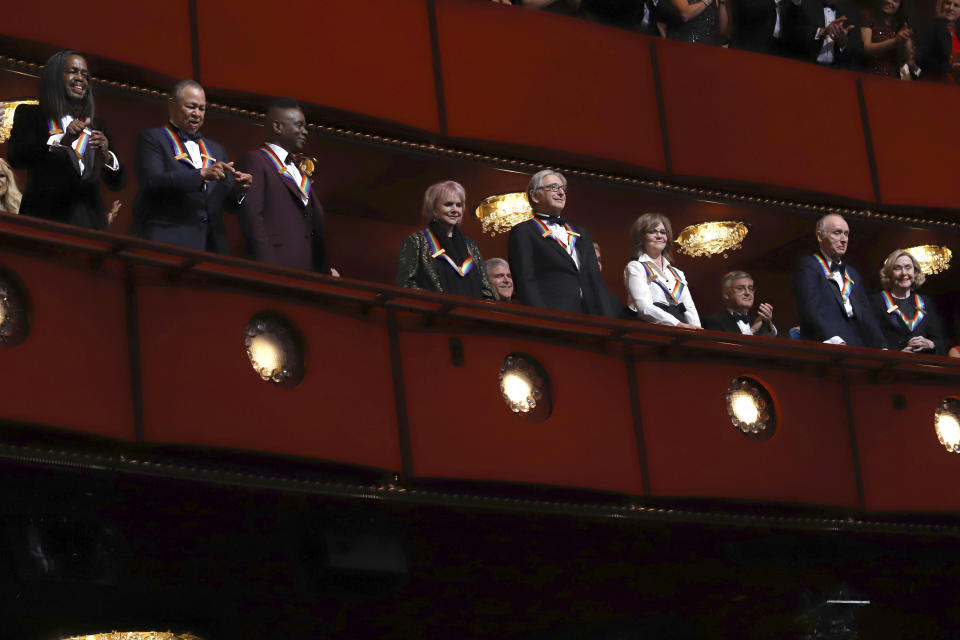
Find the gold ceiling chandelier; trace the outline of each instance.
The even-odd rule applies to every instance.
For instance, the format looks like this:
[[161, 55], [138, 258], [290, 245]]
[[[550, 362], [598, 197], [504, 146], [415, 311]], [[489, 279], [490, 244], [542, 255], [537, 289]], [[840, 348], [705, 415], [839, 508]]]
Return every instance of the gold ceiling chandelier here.
[[741, 248], [743, 240], [749, 231], [743, 222], [735, 221], [711, 221], [688, 226], [681, 231], [675, 241], [679, 246], [681, 252], [693, 257], [722, 254], [726, 258], [727, 252]]
[[190, 633], [179, 634], [170, 632], [164, 632], [149, 631], [145, 632], [115, 632], [89, 635], [77, 636], [61, 639], [64, 640], [201, 640], [201, 638]]
[[16, 108], [22, 104], [38, 104], [37, 100], [24, 99], [0, 102], [0, 143], [6, 143], [10, 136], [12, 130], [14, 115]]
[[913, 256], [918, 263], [922, 272], [926, 275], [933, 275], [947, 270], [952, 256], [951, 250], [945, 246], [931, 245], [921, 245], [904, 249]]
[[505, 194], [490, 196], [484, 199], [476, 208], [475, 215], [480, 222], [484, 233], [488, 233], [492, 236], [508, 231], [514, 226], [533, 217], [533, 213], [525, 192], [515, 192]]

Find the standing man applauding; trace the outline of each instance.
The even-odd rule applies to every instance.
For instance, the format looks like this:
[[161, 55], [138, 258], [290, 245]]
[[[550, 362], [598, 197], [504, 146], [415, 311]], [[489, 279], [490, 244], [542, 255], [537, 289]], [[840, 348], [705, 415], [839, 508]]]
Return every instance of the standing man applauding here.
[[137, 138], [135, 154], [135, 169], [140, 187], [134, 206], [134, 233], [147, 239], [176, 245], [187, 248], [225, 254], [229, 253], [222, 211], [224, 206], [235, 210], [252, 183], [251, 175], [236, 170], [223, 147], [200, 134], [207, 108], [205, 94], [201, 85], [192, 80], [182, 80], [173, 87], [168, 103], [169, 121], [164, 127], [141, 131]]
[[338, 276], [337, 270], [329, 268], [325, 249], [324, 226], [324, 212], [314, 191], [312, 179], [299, 166], [299, 153], [304, 149], [307, 133], [305, 117], [298, 103], [288, 97], [274, 100], [268, 108], [266, 121], [264, 126], [265, 142], [258, 150], [246, 154], [240, 161], [241, 166], [253, 175], [254, 183], [241, 209], [241, 223], [248, 249], [257, 261]]

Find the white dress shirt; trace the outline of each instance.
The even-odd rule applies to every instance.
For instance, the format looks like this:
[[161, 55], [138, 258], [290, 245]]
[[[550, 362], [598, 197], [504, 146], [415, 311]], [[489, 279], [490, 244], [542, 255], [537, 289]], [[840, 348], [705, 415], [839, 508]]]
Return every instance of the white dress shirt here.
[[[119, 168], [119, 162], [113, 151], [108, 151], [103, 165], [112, 171], [117, 171]], [[58, 133], [50, 135], [47, 142], [48, 147], [60, 146], [60, 142], [65, 133]], [[65, 132], [69, 124], [74, 120], [73, 116], [68, 114], [62, 117], [60, 121], [61, 130]], [[78, 157], [78, 171], [81, 176], [84, 170], [84, 162], [82, 157]], [[70, 146], [75, 152], [80, 141], [78, 137]]]
[[[285, 162], [285, 167], [288, 174], [294, 178], [296, 185], [300, 186], [301, 174], [295, 162], [290, 159], [291, 154], [280, 146], [273, 143], [266, 143], [267, 146], [274, 151], [281, 162]], [[301, 192], [298, 192], [302, 203], [306, 206], [309, 198]]]
[[571, 244], [571, 238], [580, 239], [576, 236], [571, 236], [565, 227], [554, 222], [551, 222], [544, 218], [541, 218], [538, 214], [537, 219], [547, 226], [554, 237], [554, 242], [557, 238], [564, 243], [567, 252], [571, 257], [579, 271], [580, 268], [580, 260], [574, 245]]
[[[624, 280], [628, 295], [627, 303], [629, 308], [638, 312], [639, 317], [649, 322], [665, 325], [676, 326], [680, 323], [674, 316], [653, 303], [675, 304], [656, 282], [650, 280], [641, 262], [646, 263], [651, 269], [655, 276], [671, 292], [677, 281], [669, 267], [670, 263], [664, 257], [664, 268], [662, 272], [652, 258], [643, 252], [637, 260], [630, 260], [624, 271]], [[685, 322], [700, 328], [701, 323], [684, 274], [678, 269], [674, 268], [684, 286], [679, 302], [685, 306]]]

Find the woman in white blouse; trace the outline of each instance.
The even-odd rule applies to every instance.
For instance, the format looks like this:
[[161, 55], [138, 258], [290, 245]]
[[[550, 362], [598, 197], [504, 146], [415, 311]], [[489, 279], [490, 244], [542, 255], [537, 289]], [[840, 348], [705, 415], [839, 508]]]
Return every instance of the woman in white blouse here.
[[624, 270], [625, 285], [628, 292], [627, 309], [628, 314], [653, 323], [691, 329], [701, 329], [701, 324], [684, 273], [670, 264], [672, 237], [672, 229], [668, 217], [658, 213], [647, 213], [640, 216], [631, 229], [632, 259]]

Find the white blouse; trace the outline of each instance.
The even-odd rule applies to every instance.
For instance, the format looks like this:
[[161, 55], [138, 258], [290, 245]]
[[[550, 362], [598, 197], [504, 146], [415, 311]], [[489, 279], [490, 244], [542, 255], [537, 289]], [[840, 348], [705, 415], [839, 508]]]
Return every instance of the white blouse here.
[[[674, 292], [678, 279], [683, 288], [678, 301], [685, 306], [685, 323], [701, 327], [700, 319], [691, 295], [684, 273], [678, 269], [670, 268], [670, 263], [664, 258], [665, 270], [661, 271], [653, 259], [644, 253], [636, 260], [630, 260], [624, 271], [624, 280], [628, 295], [627, 303], [629, 308], [638, 312], [639, 317], [649, 322], [665, 325], [676, 326], [680, 323], [674, 316], [653, 303], [675, 304], [666, 291]], [[648, 277], [648, 272], [641, 263], [646, 263], [653, 275]]]

